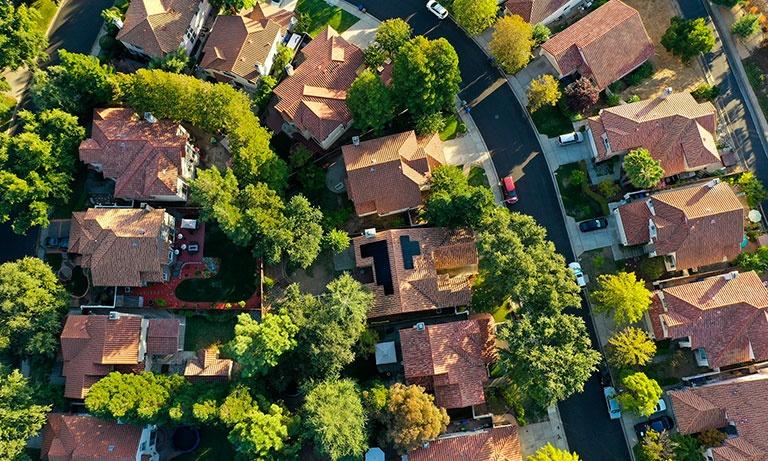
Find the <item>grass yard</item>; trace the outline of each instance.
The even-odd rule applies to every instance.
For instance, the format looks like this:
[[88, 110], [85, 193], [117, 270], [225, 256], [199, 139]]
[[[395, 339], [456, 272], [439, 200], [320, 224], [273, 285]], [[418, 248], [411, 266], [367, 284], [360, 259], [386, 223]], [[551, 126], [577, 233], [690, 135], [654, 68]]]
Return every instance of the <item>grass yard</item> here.
[[213, 461], [227, 459], [236, 459], [236, 452], [233, 446], [227, 439], [227, 433], [225, 430], [208, 427], [200, 429], [200, 442], [199, 446], [194, 452], [183, 454], [173, 459], [176, 461]]
[[456, 114], [452, 114], [445, 118], [445, 127], [439, 135], [441, 141], [446, 141], [454, 139], [458, 136], [466, 133], [467, 129], [465, 125]]
[[590, 194], [593, 191], [585, 192], [588, 186], [574, 185], [570, 179], [573, 172], [581, 169], [586, 174], [586, 167], [578, 162], [566, 164], [561, 166], [555, 173], [559, 190], [561, 195], [566, 213], [578, 221], [594, 218], [606, 215], [603, 204], [594, 199]]
[[358, 18], [338, 7], [330, 5], [323, 0], [299, 0], [296, 9], [297, 13], [307, 15], [310, 24], [304, 27], [308, 34], [313, 38], [318, 35], [327, 24], [335, 30], [340, 33], [345, 31], [357, 22]]
[[538, 132], [549, 137], [555, 137], [573, 131], [573, 125], [570, 119], [556, 106], [545, 106], [530, 114]]
[[212, 312], [205, 315], [194, 315], [186, 318], [185, 341], [184, 350], [192, 351], [196, 351], [214, 344], [223, 344], [230, 341], [234, 336], [234, 326], [236, 323], [236, 316], [231, 313], [216, 313]]
[[[743, 60], [744, 67], [749, 81], [758, 99], [760, 107], [765, 115], [768, 116], [768, 81], [766, 78], [766, 72], [768, 69], [768, 54], [760, 50], [756, 50], [755, 55]], [[758, 56], [759, 53], [766, 56]]]
[[490, 187], [490, 185], [484, 169], [478, 166], [472, 166], [469, 171], [468, 176], [468, 183], [472, 186], [481, 186]]
[[46, 31], [56, 13], [58, 6], [53, 0], [36, 0], [30, 4], [39, 11], [40, 17], [37, 22], [38, 27], [44, 32]]

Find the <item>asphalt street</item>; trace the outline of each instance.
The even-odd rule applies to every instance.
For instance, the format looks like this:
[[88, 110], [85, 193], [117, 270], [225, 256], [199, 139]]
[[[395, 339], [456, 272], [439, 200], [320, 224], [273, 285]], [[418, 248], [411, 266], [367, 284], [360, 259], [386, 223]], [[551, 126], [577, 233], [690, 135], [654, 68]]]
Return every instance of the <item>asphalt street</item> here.
[[63, 0], [61, 5], [58, 16], [51, 28], [49, 36], [49, 47], [48, 52], [52, 57], [54, 63], [56, 59], [55, 50], [64, 49], [71, 52], [89, 54], [98, 34], [103, 22], [100, 15], [101, 11], [112, 6], [115, 0]]
[[[521, 174], [516, 182], [521, 199], [513, 210], [531, 215], [547, 229], [549, 237], [569, 262], [574, 259], [549, 171], [536, 136], [514, 94], [505, 81], [491, 65], [482, 50], [450, 19], [439, 21], [426, 10], [422, 0], [364, 0], [353, 2], [364, 5], [369, 13], [382, 20], [397, 17], [407, 20], [416, 33], [432, 38], [444, 37], [454, 46], [459, 57], [461, 74], [463, 81], [460, 97], [472, 106], [471, 113], [489, 149], [497, 171], [502, 177], [515, 170]], [[578, 453], [586, 461], [621, 461], [630, 459], [621, 429], [618, 423], [609, 419], [597, 373], [586, 383], [584, 392], [573, 396], [559, 405], [564, 427], [570, 448]], [[592, 341], [596, 344], [593, 327], [585, 305], [581, 310], [574, 313], [583, 317], [587, 324]]]

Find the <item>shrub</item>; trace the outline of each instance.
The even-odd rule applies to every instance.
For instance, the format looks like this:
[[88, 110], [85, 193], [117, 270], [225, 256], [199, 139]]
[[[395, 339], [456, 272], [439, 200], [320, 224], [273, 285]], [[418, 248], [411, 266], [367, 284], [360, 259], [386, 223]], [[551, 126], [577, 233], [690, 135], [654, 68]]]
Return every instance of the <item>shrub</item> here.
[[602, 180], [598, 185], [598, 190], [601, 195], [607, 199], [611, 199], [620, 193], [620, 189], [619, 185], [610, 180]]
[[441, 113], [434, 113], [432, 114], [424, 115], [417, 118], [415, 129], [416, 133], [420, 135], [426, 135], [441, 132], [445, 127], [445, 120]]
[[571, 172], [569, 179], [570, 184], [574, 186], [579, 187], [586, 183], [588, 178], [586, 173], [580, 169], [576, 169]]
[[742, 192], [746, 195], [747, 201], [750, 207], [754, 208], [764, 201], [768, 195], [764, 186], [760, 180], [751, 172], [744, 172], [739, 178], [736, 183], [740, 190]]
[[731, 32], [738, 37], [742, 39], [745, 39], [755, 34], [760, 31], [760, 27], [759, 16], [755, 14], [745, 14], [731, 26]]
[[653, 75], [654, 71], [652, 63], [649, 61], [647, 61], [641, 65], [633, 71], [630, 74], [623, 78], [624, 83], [628, 86], [635, 86], [651, 77]]
[[568, 106], [572, 111], [580, 114], [586, 111], [599, 101], [599, 90], [588, 78], [582, 77], [580, 79], [568, 85], [565, 90], [565, 93]]
[[627, 100], [626, 102], [628, 103], [632, 103], [640, 101], [641, 99], [639, 95], [631, 95]]
[[697, 437], [702, 446], [707, 448], [721, 446], [728, 436], [726, 434], [716, 429], [708, 429], [701, 432]]
[[615, 93], [611, 93], [606, 99], [607, 105], [611, 107], [619, 105], [621, 103], [621, 99], [619, 95]]
[[706, 83], [699, 85], [696, 89], [691, 92], [691, 94], [698, 102], [709, 101], [713, 101], [720, 94], [720, 90], [719, 86], [715, 85], [710, 85]]
[[549, 28], [543, 24], [538, 23], [533, 26], [532, 31], [532, 37], [534, 42], [534, 46], [539, 46], [548, 40], [551, 36], [551, 32]]

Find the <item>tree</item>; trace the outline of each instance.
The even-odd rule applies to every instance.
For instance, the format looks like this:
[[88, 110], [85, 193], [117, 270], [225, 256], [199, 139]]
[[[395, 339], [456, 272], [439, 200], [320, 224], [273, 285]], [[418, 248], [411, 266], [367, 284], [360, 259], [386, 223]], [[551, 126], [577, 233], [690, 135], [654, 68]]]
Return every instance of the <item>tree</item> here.
[[370, 69], [377, 69], [384, 64], [388, 57], [388, 53], [381, 45], [374, 41], [364, 50], [364, 61], [366, 66]]
[[41, 15], [36, 8], [22, 4], [16, 7], [13, 2], [1, 2], [0, 7], [0, 70], [6, 69], [14, 71], [25, 65], [35, 67], [38, 60], [44, 57], [48, 43], [45, 32], [37, 25]]
[[395, 18], [382, 21], [377, 30], [375, 40], [385, 51], [393, 55], [399, 50], [402, 45], [411, 39], [412, 29], [410, 25], [401, 18]]
[[548, 443], [538, 450], [532, 455], [527, 458], [527, 461], [580, 461], [579, 456], [575, 453], [571, 453], [567, 451], [556, 448], [550, 443]]
[[433, 170], [430, 185], [430, 194], [426, 202], [425, 211], [425, 217], [432, 225], [440, 227], [467, 227], [478, 228], [484, 216], [488, 215], [488, 210], [495, 207], [495, 201], [491, 192], [487, 187], [470, 185], [467, 177], [459, 167], [452, 165], [442, 165]]
[[497, 337], [507, 345], [499, 350], [500, 358], [499, 364], [507, 377], [540, 406], [545, 407], [562, 400], [575, 393], [583, 391], [584, 384], [596, 369], [600, 359], [600, 354], [591, 348], [591, 343], [583, 319], [572, 315], [563, 314], [536, 317], [524, 313], [511, 322], [501, 325]]
[[287, 222], [287, 229], [291, 237], [291, 243], [285, 250], [289, 263], [289, 267], [298, 267], [305, 269], [312, 264], [320, 252], [323, 239], [323, 231], [321, 223], [323, 216], [319, 208], [312, 206], [308, 199], [302, 195], [294, 195], [285, 206], [285, 214]]
[[598, 312], [613, 312], [614, 319], [618, 325], [627, 325], [639, 321], [651, 305], [652, 294], [645, 286], [643, 282], [637, 279], [634, 272], [622, 272], [615, 274], [603, 274], [598, 277], [599, 289], [592, 294], [596, 303], [595, 307]]
[[426, 441], [435, 439], [446, 429], [449, 419], [445, 409], [437, 407], [434, 403], [434, 397], [426, 393], [421, 386], [413, 385], [407, 386], [396, 382], [389, 390], [386, 406], [383, 411], [383, 424], [387, 429], [385, 438], [393, 444], [400, 453], [407, 453], [418, 447]]
[[695, 89], [691, 91], [691, 95], [695, 98], [697, 102], [712, 101], [720, 94], [720, 89], [718, 85], [711, 85], [706, 83], [702, 83]]
[[98, 417], [118, 419], [139, 424], [153, 424], [167, 421], [167, 414], [172, 404], [172, 397], [182, 389], [186, 382], [183, 376], [174, 374], [170, 375], [161, 375], [150, 372], [145, 372], [138, 374], [123, 374], [119, 372], [111, 372], [92, 386], [85, 399], [85, 405], [89, 412]]
[[435, 113], [417, 116], [415, 120], [415, 131], [417, 135], [424, 136], [442, 132], [445, 128], [445, 117], [439, 112]]
[[715, 43], [715, 37], [713, 31], [708, 26], [703, 18], [690, 19], [686, 19], [676, 16], [671, 18], [669, 27], [661, 38], [661, 43], [667, 51], [680, 58], [683, 63], [687, 63], [693, 58], [702, 53], [706, 53], [712, 50]]
[[415, 116], [433, 114], [453, 107], [461, 79], [458, 66], [458, 57], [454, 49], [446, 39], [442, 38], [434, 40], [429, 40], [422, 36], [417, 36], [402, 45], [394, 58], [393, 73], [393, 94], [397, 98], [400, 105], [411, 112]]
[[768, 197], [768, 193], [762, 183], [750, 170], [740, 175], [736, 183], [740, 191], [746, 195], [749, 206], [753, 208], [757, 207]]
[[549, 28], [545, 25], [541, 23], [538, 23], [532, 26], [532, 38], [534, 42], [534, 46], [538, 46], [542, 44], [548, 40], [551, 36], [551, 32]]
[[353, 117], [356, 127], [362, 130], [372, 129], [379, 133], [394, 116], [394, 108], [389, 90], [378, 76], [366, 68], [354, 81], [348, 91], [346, 102]]
[[705, 461], [705, 459], [701, 445], [697, 439], [693, 436], [680, 434], [679, 433], [671, 436], [672, 441], [677, 445], [674, 450], [675, 454], [675, 461]]
[[246, 9], [250, 9], [254, 7], [258, 0], [212, 0], [211, 3], [214, 7], [221, 10], [225, 10], [233, 14], [235, 14], [239, 11]]
[[582, 77], [577, 80], [569, 84], [565, 89], [566, 102], [569, 108], [576, 113], [582, 114], [596, 104], [599, 99], [599, 90], [587, 77]]
[[642, 416], [650, 416], [655, 412], [655, 408], [662, 394], [662, 389], [656, 381], [650, 378], [649, 379], [645, 373], [637, 372], [627, 376], [622, 379], [623, 391], [619, 394], [618, 399], [624, 409]]
[[697, 439], [702, 446], [706, 448], [716, 447], [721, 446], [726, 439], [727, 439], [727, 435], [723, 432], [717, 429], [707, 429], [698, 434]]
[[528, 64], [534, 44], [532, 26], [517, 15], [505, 16], [498, 19], [489, 45], [491, 53], [503, 70], [507, 73], [512, 74], [516, 73]]
[[57, 168], [72, 174], [77, 156], [80, 143], [85, 139], [85, 129], [80, 126], [76, 117], [58, 109], [44, 111], [36, 114], [25, 110], [21, 111], [16, 115], [24, 132], [35, 133], [41, 139], [50, 143], [53, 156], [58, 159]]
[[665, 174], [660, 162], [652, 157], [649, 151], [645, 147], [632, 150], [625, 155], [623, 166], [629, 180], [634, 187], [645, 189], [655, 187], [664, 176]]
[[488, 28], [492, 26], [496, 18], [498, 7], [496, 0], [454, 0], [452, 9], [455, 20], [462, 27], [471, 35], [479, 35]]
[[344, 231], [337, 229], [332, 229], [326, 233], [324, 237], [324, 246], [329, 249], [334, 253], [339, 254], [345, 251], [350, 246], [351, 242], [349, 235]]
[[39, 258], [27, 257], [20, 260], [0, 264], [0, 351], [9, 351], [19, 355], [42, 355], [53, 356], [58, 345], [62, 319], [68, 308], [68, 295], [49, 266]]
[[551, 75], [545, 74], [538, 78], [532, 80], [529, 84], [527, 94], [529, 110], [535, 112], [542, 107], [547, 106], [555, 106], [561, 97], [558, 81]]
[[760, 31], [760, 27], [759, 16], [755, 14], [746, 14], [732, 24], [731, 31], [732, 33], [741, 39], [746, 39]]
[[267, 76], [262, 76], [257, 85], [256, 90], [253, 95], [253, 100], [260, 113], [266, 109], [274, 89], [277, 85], [277, 81], [272, 75], [265, 75]]
[[157, 58], [152, 58], [149, 63], [149, 69], [157, 69], [168, 72], [178, 74], [185, 73], [189, 66], [189, 56], [184, 48], [180, 46], [180, 48], [172, 52], [166, 54], [162, 57]]
[[365, 416], [359, 392], [354, 382], [347, 379], [320, 382], [307, 393], [303, 409], [303, 421], [308, 438], [313, 441], [316, 450], [320, 456], [325, 456], [334, 461], [347, 457], [361, 457], [367, 448], [367, 436], [365, 430]]
[[46, 422], [46, 415], [51, 409], [50, 405], [45, 406], [36, 404], [32, 388], [25, 377], [17, 370], [9, 371], [0, 365], [0, 434], [0, 459], [6, 460], [23, 459], [17, 457], [22, 456], [28, 440], [38, 434]]
[[639, 366], [643, 366], [649, 363], [656, 352], [656, 345], [647, 332], [639, 328], [633, 327], [627, 327], [622, 330], [611, 337], [608, 342], [609, 346], [608, 360], [615, 366], [621, 368], [625, 368]]
[[651, 429], [647, 432], [645, 436], [634, 448], [637, 461], [676, 461], [675, 449], [677, 448], [677, 444], [672, 440], [667, 431], [657, 432]]
[[276, 314], [266, 313], [262, 318], [260, 322], [255, 320], [248, 314], [239, 314], [235, 328], [235, 336], [226, 348], [243, 368], [242, 374], [245, 378], [258, 375], [264, 375], [277, 364], [281, 355], [295, 347], [297, 343], [295, 337], [298, 332], [298, 328], [287, 314]]

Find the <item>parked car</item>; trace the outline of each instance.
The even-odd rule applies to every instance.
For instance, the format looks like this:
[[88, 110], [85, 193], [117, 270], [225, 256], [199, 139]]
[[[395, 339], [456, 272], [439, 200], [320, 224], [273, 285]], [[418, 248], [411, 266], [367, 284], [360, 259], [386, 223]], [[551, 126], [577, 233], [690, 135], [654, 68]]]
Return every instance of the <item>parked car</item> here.
[[669, 416], [664, 415], [638, 424], [634, 426], [635, 431], [638, 439], [643, 439], [649, 430], [653, 430], [657, 432], [661, 432], [665, 430], [669, 430], [674, 427], [674, 423]]
[[569, 268], [574, 275], [577, 283], [580, 288], [586, 286], [586, 280], [583, 273], [580, 263], [576, 262], [572, 262], [568, 264]]
[[602, 386], [611, 386], [612, 383], [611, 380], [610, 372], [607, 365], [605, 363], [601, 364], [601, 365], [599, 369], [600, 373], [600, 381]]
[[580, 222], [578, 225], [581, 232], [589, 232], [601, 229], [605, 229], [607, 227], [608, 223], [606, 218], [597, 218], [584, 221]]
[[448, 15], [447, 9], [440, 4], [435, 0], [429, 0], [426, 4], [427, 9], [440, 19], [445, 19]]
[[508, 175], [507, 177], [503, 178], [501, 182], [501, 187], [503, 194], [504, 198], [504, 202], [508, 204], [512, 204], [517, 203], [519, 199], [513, 177]]
[[660, 398], [657, 403], [656, 407], [654, 409], [654, 414], [657, 413], [665, 412], [667, 408], [665, 400], [662, 398]]
[[618, 401], [616, 389], [610, 386], [606, 386], [608, 387], [604, 387], [604, 395], [607, 403], [610, 419], [621, 419], [621, 407]]
[[558, 137], [558, 141], [560, 145], [566, 145], [578, 143], [582, 142], [584, 138], [583, 134], [579, 132], [570, 132], [572, 133], [563, 134]]

